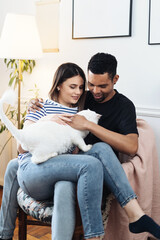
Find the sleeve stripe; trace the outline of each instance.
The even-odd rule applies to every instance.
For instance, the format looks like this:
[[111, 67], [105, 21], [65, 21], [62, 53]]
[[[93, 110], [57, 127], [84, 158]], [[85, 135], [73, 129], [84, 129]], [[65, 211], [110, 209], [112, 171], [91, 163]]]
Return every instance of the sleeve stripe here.
[[63, 114], [67, 113], [72, 114], [76, 114], [78, 109], [77, 107], [74, 108], [64, 107], [61, 105], [51, 100], [46, 100], [46, 101], [40, 111], [36, 111], [34, 114], [34, 112], [30, 112], [29, 115], [28, 113], [25, 120], [31, 120], [36, 122], [37, 121], [44, 116], [48, 115], [49, 114]]

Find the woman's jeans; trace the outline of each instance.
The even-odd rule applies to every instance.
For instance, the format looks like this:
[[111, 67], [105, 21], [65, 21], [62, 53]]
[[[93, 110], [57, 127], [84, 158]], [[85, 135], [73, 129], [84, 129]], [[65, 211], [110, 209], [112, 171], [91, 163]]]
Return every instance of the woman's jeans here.
[[58, 181], [62, 180], [67, 181], [71, 181], [77, 183], [77, 196], [81, 214], [85, 238], [89, 238], [99, 236], [104, 234], [103, 224], [102, 220], [101, 209], [102, 194], [103, 186], [103, 170], [101, 162], [93, 156], [85, 155], [67, 154], [63, 154], [52, 158], [40, 164], [36, 164], [31, 162], [31, 155], [26, 157], [20, 165], [17, 174], [19, 184], [22, 189], [29, 195], [34, 198], [38, 200], [43, 200], [53, 198], [54, 192], [54, 186]]
[[[60, 181], [55, 184], [54, 193], [54, 205], [52, 221], [52, 240], [71, 240], [72, 238], [75, 226], [75, 206], [76, 186], [74, 183], [66, 181]], [[18, 207], [17, 198], [17, 193], [19, 186], [17, 179], [18, 161], [17, 159], [12, 159], [8, 164], [5, 174], [4, 184], [3, 191], [3, 195], [0, 214], [0, 238], [7, 239], [13, 237], [13, 236], [17, 214]], [[61, 230], [63, 225], [63, 231]]]

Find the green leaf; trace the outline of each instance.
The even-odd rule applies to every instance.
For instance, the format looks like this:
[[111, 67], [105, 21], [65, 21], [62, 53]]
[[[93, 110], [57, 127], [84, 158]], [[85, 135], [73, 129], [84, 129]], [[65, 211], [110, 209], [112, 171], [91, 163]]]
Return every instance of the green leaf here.
[[10, 80], [9, 82], [9, 86], [12, 86], [13, 83], [16, 77], [17, 76], [13, 76]]
[[7, 64], [7, 68], [8, 68], [11, 62], [10, 60]]

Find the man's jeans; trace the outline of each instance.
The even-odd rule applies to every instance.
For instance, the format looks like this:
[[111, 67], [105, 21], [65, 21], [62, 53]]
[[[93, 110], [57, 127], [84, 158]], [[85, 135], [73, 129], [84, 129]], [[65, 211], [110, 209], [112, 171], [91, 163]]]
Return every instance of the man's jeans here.
[[93, 146], [86, 154], [93, 156], [98, 159], [102, 163], [104, 174], [104, 183], [110, 190], [114, 195], [121, 206], [122, 207], [123, 207], [132, 199], [138, 198], [137, 197], [132, 188], [122, 167], [122, 166], [113, 150], [112, 149], [108, 144], [101, 142], [98, 143], [94, 144]]
[[17, 216], [18, 203], [17, 202], [17, 192], [19, 187], [17, 179], [17, 175], [18, 163], [17, 159], [12, 159], [8, 164], [5, 174], [3, 192], [2, 203], [1, 207], [0, 216], [0, 238], [5, 238], [7, 239], [12, 237], [14, 231], [16, 218]]

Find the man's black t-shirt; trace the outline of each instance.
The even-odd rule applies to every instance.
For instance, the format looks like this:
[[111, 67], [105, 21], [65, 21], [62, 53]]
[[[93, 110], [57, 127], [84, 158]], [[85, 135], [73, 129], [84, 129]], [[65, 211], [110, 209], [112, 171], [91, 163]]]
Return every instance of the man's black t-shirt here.
[[[122, 134], [126, 135], [131, 133], [135, 133], [138, 134], [137, 128], [136, 119], [135, 107], [131, 100], [128, 99], [128, 98], [121, 94], [116, 90], [115, 89], [116, 93], [115, 94], [110, 100], [103, 103], [99, 103], [95, 101], [92, 95], [89, 91], [87, 92], [85, 104], [84, 109], [89, 109], [94, 111], [102, 115], [98, 123], [101, 126], [109, 130]], [[93, 144], [97, 142], [101, 142], [102, 141], [93, 135], [94, 134], [88, 133], [90, 134], [86, 137], [85, 142], [88, 144]]]

